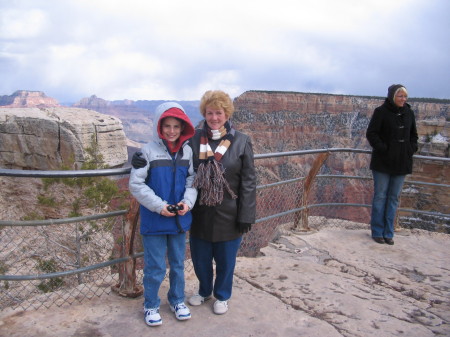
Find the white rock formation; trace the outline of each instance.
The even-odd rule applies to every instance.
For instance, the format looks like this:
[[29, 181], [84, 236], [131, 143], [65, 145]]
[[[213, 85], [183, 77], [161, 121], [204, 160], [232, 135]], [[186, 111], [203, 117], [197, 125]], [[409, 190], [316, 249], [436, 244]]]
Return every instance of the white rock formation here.
[[93, 111], [79, 108], [59, 107], [49, 108], [0, 108], [0, 167], [12, 169], [51, 170], [59, 169], [62, 164], [69, 164], [73, 159], [77, 168], [87, 159], [85, 149], [91, 146], [93, 138], [97, 143], [106, 165], [113, 167], [120, 166], [127, 161], [126, 137], [124, 132], [122, 123], [118, 118]]

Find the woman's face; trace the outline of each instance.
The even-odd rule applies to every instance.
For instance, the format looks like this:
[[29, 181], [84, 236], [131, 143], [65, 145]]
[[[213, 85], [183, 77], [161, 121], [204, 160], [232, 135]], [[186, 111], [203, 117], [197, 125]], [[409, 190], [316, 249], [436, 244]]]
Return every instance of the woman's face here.
[[213, 130], [219, 130], [225, 124], [228, 119], [223, 109], [221, 108], [217, 108], [209, 106], [207, 106], [205, 110], [205, 119], [208, 126]]
[[394, 98], [394, 102], [397, 107], [403, 107], [407, 100], [407, 95], [404, 91], [398, 90]]

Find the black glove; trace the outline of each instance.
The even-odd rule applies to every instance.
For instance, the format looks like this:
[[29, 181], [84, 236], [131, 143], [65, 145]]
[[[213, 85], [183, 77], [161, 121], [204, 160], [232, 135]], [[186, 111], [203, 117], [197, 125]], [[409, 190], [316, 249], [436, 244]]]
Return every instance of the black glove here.
[[136, 152], [135, 152], [132, 158], [131, 163], [133, 167], [134, 168], [136, 169], [144, 167], [147, 165], [147, 160], [142, 157], [142, 152], [138, 151]]
[[238, 222], [238, 229], [239, 233], [243, 234], [246, 233], [251, 230], [251, 228], [252, 224], [250, 223], [246, 223]]

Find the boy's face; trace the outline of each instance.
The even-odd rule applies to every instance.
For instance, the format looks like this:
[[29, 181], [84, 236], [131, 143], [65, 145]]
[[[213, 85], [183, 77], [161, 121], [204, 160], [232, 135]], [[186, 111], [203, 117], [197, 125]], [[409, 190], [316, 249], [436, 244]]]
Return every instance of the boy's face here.
[[161, 132], [165, 140], [166, 140], [173, 143], [177, 141], [181, 134], [184, 128], [184, 126], [181, 121], [173, 117], [167, 117], [162, 120], [161, 125]]

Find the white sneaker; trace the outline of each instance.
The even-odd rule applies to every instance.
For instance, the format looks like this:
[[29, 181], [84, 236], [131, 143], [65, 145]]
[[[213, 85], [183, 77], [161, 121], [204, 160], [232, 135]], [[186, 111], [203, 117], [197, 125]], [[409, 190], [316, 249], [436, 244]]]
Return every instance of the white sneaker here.
[[176, 318], [179, 320], [187, 320], [191, 318], [191, 314], [189, 309], [184, 303], [184, 301], [173, 306], [171, 304], [170, 307], [171, 311], [175, 313]]
[[211, 295], [204, 297], [198, 294], [194, 294], [196, 295], [191, 296], [188, 301], [190, 305], [194, 306], [198, 306], [202, 304], [206, 301], [210, 299], [211, 297]]
[[152, 308], [148, 309], [144, 308], [144, 315], [146, 324], [150, 326], [157, 326], [162, 324], [162, 320], [160, 315], [159, 312], [159, 308]]
[[228, 310], [228, 301], [223, 301], [217, 300], [214, 304], [214, 313], [217, 314], [225, 314]]

